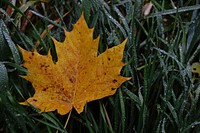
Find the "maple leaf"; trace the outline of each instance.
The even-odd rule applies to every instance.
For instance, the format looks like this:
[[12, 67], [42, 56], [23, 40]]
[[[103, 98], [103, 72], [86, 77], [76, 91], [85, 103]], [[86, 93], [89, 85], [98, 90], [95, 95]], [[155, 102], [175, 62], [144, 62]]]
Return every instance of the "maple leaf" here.
[[103, 53], [97, 56], [99, 37], [93, 40], [93, 29], [89, 29], [82, 15], [75, 25], [74, 23], [74, 28], [70, 33], [64, 30], [66, 38], [65, 38], [64, 42], [59, 42], [52, 38], [55, 45], [58, 58], [58, 61], [54, 64], [51, 57], [50, 53], [45, 56], [40, 54], [35, 51], [32, 52], [26, 51], [20, 48], [24, 59], [24, 65], [29, 71], [28, 75], [23, 77], [31, 82], [35, 90], [34, 96], [28, 99], [27, 102], [21, 103], [24, 104], [28, 103], [40, 109], [41, 112], [45, 112], [57, 110], [59, 114], [63, 115], [66, 114], [74, 107], [78, 113], [82, 112], [86, 103], [90, 101], [96, 100], [108, 96], [113, 95], [118, 87], [124, 82], [131, 78], [120, 76], [121, 68], [126, 64], [122, 62], [124, 48], [126, 41], [125, 41], [117, 46], [108, 49]]

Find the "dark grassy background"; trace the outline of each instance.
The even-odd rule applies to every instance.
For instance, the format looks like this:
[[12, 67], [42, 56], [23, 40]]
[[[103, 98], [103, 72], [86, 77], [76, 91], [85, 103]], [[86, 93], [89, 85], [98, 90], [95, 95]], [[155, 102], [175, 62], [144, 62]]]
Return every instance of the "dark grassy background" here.
[[[107, 133], [147, 133], [154, 132], [158, 133], [163, 132], [172, 133], [197, 133], [200, 129], [200, 104], [199, 100], [200, 86], [199, 75], [192, 73], [191, 68], [192, 64], [196, 62], [200, 62], [200, 47], [199, 43], [200, 37], [200, 16], [199, 12], [200, 6], [197, 0], [176, 0], [152, 0], [153, 6], [151, 13], [147, 16], [143, 15], [144, 6], [149, 1], [139, 0], [59, 0], [35, 0], [31, 1], [13, 0], [1, 0], [0, 3], [0, 132], [16, 133], [49, 132], [67, 132], [72, 133], [76, 132]], [[74, 109], [69, 117], [67, 115], [61, 116], [55, 112], [41, 113], [33, 107], [19, 105], [18, 102], [28, 98], [34, 94], [34, 90], [29, 82], [19, 76], [26, 74], [27, 70], [21, 66], [23, 60], [17, 46], [18, 44], [25, 49], [30, 50], [37, 47], [38, 53], [45, 54], [51, 47], [52, 60], [57, 60], [54, 44], [52, 42], [51, 35], [60, 41], [64, 40], [63, 27], [69, 31], [73, 29], [73, 25], [81, 15], [84, 10], [84, 15], [89, 27], [94, 27], [94, 39], [100, 34], [99, 51], [97, 52], [101, 53], [105, 50], [106, 46], [110, 47], [120, 44], [125, 38], [129, 38], [124, 52], [124, 60], [128, 64], [123, 69], [121, 74], [125, 76], [131, 76], [133, 79], [125, 83], [120, 87], [115, 95], [99, 100], [88, 103], [85, 107], [84, 112], [79, 115]], [[68, 118], [69, 118], [66, 128], [64, 126]], [[41, 35], [45, 30], [46, 34]]]

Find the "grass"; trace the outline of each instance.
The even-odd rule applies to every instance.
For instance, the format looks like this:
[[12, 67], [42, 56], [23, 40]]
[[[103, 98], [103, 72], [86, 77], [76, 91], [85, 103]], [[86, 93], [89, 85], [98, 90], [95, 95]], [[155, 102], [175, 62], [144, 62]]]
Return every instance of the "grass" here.
[[[10, 132], [15, 133], [22, 132], [26, 133], [33, 132], [63, 132], [70, 133], [74, 132], [107, 133], [130, 133], [135, 132], [139, 133], [156, 132], [156, 133], [165, 132], [195, 133], [200, 131], [200, 112], [199, 105], [200, 85], [199, 78], [194, 79], [191, 69], [192, 64], [196, 62], [200, 62], [199, 32], [200, 24], [199, 3], [191, 0], [186, 2], [182, 0], [178, 1], [180, 2], [159, 0], [159, 1], [152, 0], [153, 6], [152, 12], [147, 16], [142, 16], [142, 8], [146, 2], [138, 0], [132, 1], [127, 0], [121, 1], [115, 0], [111, 1], [105, 0], [89, 0], [75, 1], [71, 0], [67, 1], [46, 0], [42, 1], [16, 1], [16, 3], [12, 3], [6, 0], [0, 1], [0, 132]], [[53, 60], [57, 60], [55, 49], [50, 37], [52, 36], [61, 41], [65, 38], [64, 37], [62, 26], [69, 31], [73, 29], [73, 25], [78, 19], [82, 11], [84, 11], [85, 18], [89, 26], [95, 28], [94, 33], [94, 39], [100, 34], [99, 53], [101, 53], [105, 50], [106, 46], [111, 47], [120, 43], [126, 38], [128, 39], [124, 53], [124, 60], [127, 64], [122, 71], [122, 75], [127, 76], [131, 76], [133, 79], [125, 83], [120, 87], [115, 95], [91, 102], [86, 105], [83, 113], [77, 114], [75, 110], [72, 111], [65, 129], [64, 126], [69, 114], [62, 116], [55, 112], [41, 113], [33, 107], [20, 106], [18, 102], [28, 98], [34, 94], [34, 90], [29, 82], [19, 76], [27, 73], [27, 70], [21, 66], [23, 60], [17, 46], [17, 44], [26, 49], [30, 50], [36, 46], [38, 50], [42, 54], [46, 54], [50, 47]]]

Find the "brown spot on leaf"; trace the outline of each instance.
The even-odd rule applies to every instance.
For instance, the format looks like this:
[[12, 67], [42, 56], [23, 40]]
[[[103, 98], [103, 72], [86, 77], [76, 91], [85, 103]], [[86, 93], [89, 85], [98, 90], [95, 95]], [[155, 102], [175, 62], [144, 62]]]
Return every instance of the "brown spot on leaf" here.
[[118, 81], [115, 79], [111, 82], [116, 83]]
[[37, 102], [37, 100], [35, 99], [32, 100], [35, 102]]
[[115, 90], [117, 88], [111, 88], [111, 90]]
[[107, 58], [109, 62], [111, 59], [110, 57]]
[[49, 66], [50, 65], [46, 65], [45, 68], [48, 68]]
[[45, 66], [44, 64], [41, 64], [41, 68]]
[[75, 78], [73, 77], [69, 79], [71, 83], [75, 83]]
[[72, 84], [73, 82], [72, 78], [71, 77], [70, 79], [69, 79]]

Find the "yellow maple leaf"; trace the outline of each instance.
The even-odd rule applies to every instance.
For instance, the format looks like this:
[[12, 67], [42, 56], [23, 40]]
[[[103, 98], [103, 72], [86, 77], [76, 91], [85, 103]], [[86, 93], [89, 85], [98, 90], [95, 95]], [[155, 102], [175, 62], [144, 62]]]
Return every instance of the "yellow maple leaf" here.
[[89, 29], [82, 15], [75, 25], [74, 23], [74, 29], [70, 32], [64, 31], [66, 37], [64, 42], [58, 42], [53, 37], [53, 41], [55, 45], [58, 58], [58, 61], [54, 64], [51, 57], [50, 52], [46, 56], [38, 54], [36, 51], [30, 52], [24, 50], [20, 48], [23, 56], [24, 61], [24, 65], [29, 71], [28, 75], [23, 77], [31, 82], [35, 90], [34, 96], [28, 99], [26, 102], [40, 109], [41, 112], [45, 112], [57, 110], [59, 114], [63, 115], [66, 114], [74, 107], [78, 113], [82, 112], [86, 103], [93, 100], [100, 99], [107, 96], [113, 95], [118, 87], [124, 82], [130, 78], [120, 76], [121, 68], [126, 64], [122, 62], [124, 48], [126, 41], [125, 41], [117, 46], [108, 49], [103, 53], [97, 56], [99, 37], [93, 40], [93, 29]]

